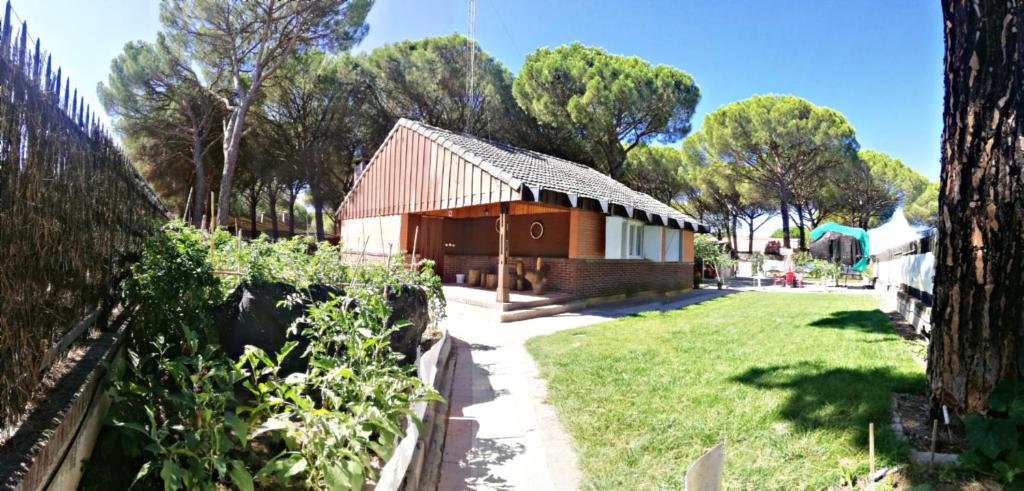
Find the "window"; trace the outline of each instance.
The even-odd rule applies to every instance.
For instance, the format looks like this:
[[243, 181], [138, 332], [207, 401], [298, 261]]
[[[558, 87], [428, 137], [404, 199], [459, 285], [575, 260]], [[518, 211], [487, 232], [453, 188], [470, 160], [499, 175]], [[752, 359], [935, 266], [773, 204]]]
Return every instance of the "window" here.
[[624, 239], [628, 238], [628, 245], [625, 249], [624, 257], [631, 259], [639, 259], [643, 257], [643, 223], [628, 221], [623, 223], [625, 230], [623, 234]]
[[[642, 259], [644, 255], [644, 226], [643, 222], [616, 216], [610, 216], [606, 218], [605, 235], [605, 259]], [[660, 246], [660, 239], [657, 244]]]

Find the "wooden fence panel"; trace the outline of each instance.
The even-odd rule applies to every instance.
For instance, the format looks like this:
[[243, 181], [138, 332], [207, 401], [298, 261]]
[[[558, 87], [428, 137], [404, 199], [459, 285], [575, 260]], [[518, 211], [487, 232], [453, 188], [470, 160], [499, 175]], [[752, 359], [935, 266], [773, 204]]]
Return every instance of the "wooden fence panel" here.
[[54, 349], [77, 322], [101, 305], [110, 305], [112, 292], [158, 220], [165, 218], [167, 211], [130, 162], [98, 123], [95, 115], [76, 92], [69, 96], [70, 84], [59, 68], [54, 73], [50, 57], [41, 51], [38, 38], [31, 47], [24, 21], [17, 30], [11, 24], [11, 8], [8, 2], [0, 35], [0, 429], [14, 424], [34, 395]]

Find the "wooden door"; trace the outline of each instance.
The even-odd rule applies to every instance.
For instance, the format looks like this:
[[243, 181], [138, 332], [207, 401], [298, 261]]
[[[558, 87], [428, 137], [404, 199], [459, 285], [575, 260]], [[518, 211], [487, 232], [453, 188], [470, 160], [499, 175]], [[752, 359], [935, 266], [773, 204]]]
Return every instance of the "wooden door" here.
[[427, 259], [432, 259], [435, 263], [435, 270], [438, 275], [443, 275], [443, 266], [445, 251], [443, 236], [443, 230], [444, 218], [434, 217], [422, 216], [420, 226], [420, 257]]

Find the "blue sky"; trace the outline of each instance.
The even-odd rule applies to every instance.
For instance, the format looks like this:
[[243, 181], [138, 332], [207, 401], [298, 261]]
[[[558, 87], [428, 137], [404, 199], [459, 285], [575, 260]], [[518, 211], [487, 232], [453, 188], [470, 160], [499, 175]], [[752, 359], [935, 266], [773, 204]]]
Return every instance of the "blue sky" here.
[[[764, 93], [792, 94], [843, 112], [856, 130], [861, 146], [890, 153], [933, 180], [938, 178], [942, 106], [942, 19], [938, 2], [921, 0], [756, 0], [594, 1], [572, 0], [477, 0], [477, 38], [483, 48], [516, 73], [526, 55], [537, 48], [578, 41], [620, 54], [635, 55], [655, 63], [672, 65], [691, 74], [704, 94], [694, 121], [697, 128], [704, 115], [725, 103]], [[110, 60], [119, 53], [124, 42], [137, 39], [152, 40], [159, 26], [157, 0], [13, 0], [14, 9], [29, 22], [29, 32], [42, 38], [43, 44], [93, 102], [95, 83], [105, 79]], [[466, 31], [467, 13], [466, 0], [379, 0], [370, 15], [370, 34], [358, 50], [366, 50], [390, 42]]]

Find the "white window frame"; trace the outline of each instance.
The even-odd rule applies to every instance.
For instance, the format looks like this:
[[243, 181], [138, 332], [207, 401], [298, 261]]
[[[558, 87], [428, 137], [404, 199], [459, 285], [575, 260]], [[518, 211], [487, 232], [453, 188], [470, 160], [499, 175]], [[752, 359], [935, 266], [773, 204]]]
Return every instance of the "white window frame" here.
[[643, 250], [644, 226], [643, 222], [628, 220], [623, 222], [623, 239], [625, 243], [623, 249], [625, 252], [623, 256], [626, 259], [644, 259]]

